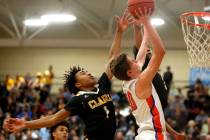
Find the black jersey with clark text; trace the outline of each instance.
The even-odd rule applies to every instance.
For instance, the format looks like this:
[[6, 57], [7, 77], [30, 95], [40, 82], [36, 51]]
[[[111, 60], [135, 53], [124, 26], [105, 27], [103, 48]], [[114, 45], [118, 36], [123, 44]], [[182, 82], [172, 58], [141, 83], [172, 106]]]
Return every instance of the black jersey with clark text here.
[[111, 83], [106, 74], [107, 73], [103, 73], [98, 82], [98, 86], [95, 90], [90, 92], [82, 91], [81, 91], [69, 101], [65, 107], [66, 110], [69, 111], [71, 116], [76, 115], [77, 115], [84, 121], [88, 140], [113, 140], [115, 134], [116, 128], [115, 111], [114, 107], [110, 93], [111, 87]]

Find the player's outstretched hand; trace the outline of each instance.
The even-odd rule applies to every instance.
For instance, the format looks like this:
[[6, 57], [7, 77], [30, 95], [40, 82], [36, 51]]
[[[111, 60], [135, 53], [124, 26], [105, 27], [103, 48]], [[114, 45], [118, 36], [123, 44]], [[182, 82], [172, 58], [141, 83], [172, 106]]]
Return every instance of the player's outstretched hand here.
[[127, 9], [123, 12], [125, 13], [121, 16], [122, 17], [116, 16], [117, 25], [118, 29], [122, 32], [126, 30], [130, 24], [134, 23], [135, 22], [133, 18], [130, 14]]
[[9, 118], [5, 120], [3, 124], [3, 128], [7, 131], [14, 133], [16, 133], [20, 131], [25, 128], [25, 120], [20, 119], [16, 118]]
[[142, 8], [138, 8], [135, 12], [135, 20], [136, 18], [135, 24], [142, 24], [140, 23], [144, 24], [151, 21], [148, 20], [150, 20], [150, 16], [152, 12], [152, 9], [150, 8], [143, 7], [145, 8], [140, 9]]

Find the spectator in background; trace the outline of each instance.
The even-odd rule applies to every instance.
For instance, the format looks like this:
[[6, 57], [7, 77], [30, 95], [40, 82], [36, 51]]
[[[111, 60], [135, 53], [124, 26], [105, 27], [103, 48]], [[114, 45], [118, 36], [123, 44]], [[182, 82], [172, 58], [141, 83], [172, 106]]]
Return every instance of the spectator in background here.
[[195, 96], [194, 97], [194, 93], [190, 91], [188, 93], [188, 97], [184, 102], [184, 104], [188, 112], [188, 120], [194, 120], [197, 115], [198, 115], [200, 111], [203, 106], [201, 103], [200, 101], [199, 103], [199, 98]]
[[[0, 133], [3, 125], [4, 116], [5, 117], [1, 108], [0, 109]], [[1, 139], [0, 138], [0, 140], [1, 140]]]
[[170, 88], [173, 80], [173, 73], [171, 71], [171, 67], [169, 66], [167, 66], [167, 70], [163, 75], [163, 79], [165, 82], [167, 89], [168, 94], [170, 92]]
[[44, 73], [44, 76], [46, 81], [46, 85], [49, 91], [50, 91], [53, 83], [54, 75], [53, 71], [53, 67], [51, 64], [48, 69], [48, 71], [47, 69]]
[[69, 127], [68, 123], [64, 121], [65, 122], [61, 122], [50, 128], [52, 129], [50, 131], [52, 140], [68, 140], [69, 134]]
[[42, 140], [49, 140], [50, 135], [49, 134], [49, 130], [46, 128], [41, 128], [39, 131], [39, 136], [41, 139]]
[[205, 91], [204, 86], [201, 80], [199, 79], [197, 79], [194, 85], [194, 96], [201, 97], [204, 95], [205, 95]]
[[128, 130], [125, 136], [125, 140], [131, 140], [135, 139], [136, 132], [135, 134], [136, 130], [135, 125], [131, 125]]
[[183, 101], [178, 94], [177, 96], [176, 94], [175, 99], [170, 105], [170, 110], [172, 114], [172, 118], [176, 121], [175, 129], [178, 131], [181, 131], [182, 130], [184, 125], [186, 124], [187, 116], [188, 115], [186, 111], [186, 109], [184, 105]]
[[122, 131], [117, 131], [119, 132], [116, 132], [115, 140], [124, 140], [125, 136], [124, 138], [124, 135]]
[[192, 138], [192, 136], [195, 130], [194, 129], [196, 125], [195, 121], [191, 120], [190, 120], [187, 125], [186, 130], [185, 130], [187, 135], [188, 135], [189, 138]]
[[64, 87], [63, 90], [63, 94], [64, 102], [67, 103], [73, 96], [68, 89], [69, 88]]
[[5, 78], [5, 83], [4, 84], [6, 85], [6, 89], [9, 91], [13, 88], [15, 81], [11, 78], [9, 74], [7, 74]]
[[[41, 128], [39, 131], [39, 136], [41, 139], [42, 140], [49, 140], [50, 138], [50, 133], [48, 128], [44, 127], [45, 128]], [[42, 117], [44, 117], [43, 115]], [[59, 125], [59, 124], [58, 123], [58, 125]], [[52, 128], [53, 130], [53, 127]]]
[[183, 111], [185, 111], [186, 110], [184, 104], [183, 105], [183, 101], [178, 94], [177, 96], [176, 94], [175, 99], [170, 105], [170, 109], [174, 111], [178, 108], [179, 108]]
[[7, 100], [8, 95], [9, 97], [9, 92], [8, 92], [5, 84], [1, 81], [0, 82], [0, 109], [4, 112], [8, 111], [7, 110], [7, 103], [8, 105]]
[[202, 110], [204, 109], [200, 110], [200, 112], [196, 117], [195, 119], [196, 123], [201, 125], [202, 124], [205, 122], [207, 122], [208, 118], [208, 116], [204, 110]]
[[183, 99], [184, 101], [185, 97], [183, 93], [181, 88], [177, 88], [177, 94], [183, 102]]
[[43, 78], [43, 74], [41, 72], [37, 72], [36, 77], [36, 78], [33, 84], [33, 88], [38, 92], [42, 89], [40, 88], [43, 88], [45, 83], [45, 79]]
[[202, 124], [201, 129], [201, 134], [206, 134], [206, 136], [209, 132], [209, 130], [208, 121], [206, 121]]
[[25, 81], [24, 77], [18, 74], [17, 73], [15, 81], [15, 85], [19, 88], [20, 88], [24, 85]]

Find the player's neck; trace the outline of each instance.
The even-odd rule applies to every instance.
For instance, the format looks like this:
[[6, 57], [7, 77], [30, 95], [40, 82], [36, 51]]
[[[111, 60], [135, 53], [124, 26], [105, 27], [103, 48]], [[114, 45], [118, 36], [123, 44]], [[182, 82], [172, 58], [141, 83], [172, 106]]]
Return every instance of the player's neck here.
[[133, 75], [130, 75], [132, 81], [132, 79], [137, 79], [141, 73], [141, 71], [137, 71], [137, 72], [131, 74]]
[[85, 88], [86, 87], [82, 88], [81, 87], [81, 91], [88, 91], [86, 92], [90, 91], [94, 91], [95, 87], [91, 87]]

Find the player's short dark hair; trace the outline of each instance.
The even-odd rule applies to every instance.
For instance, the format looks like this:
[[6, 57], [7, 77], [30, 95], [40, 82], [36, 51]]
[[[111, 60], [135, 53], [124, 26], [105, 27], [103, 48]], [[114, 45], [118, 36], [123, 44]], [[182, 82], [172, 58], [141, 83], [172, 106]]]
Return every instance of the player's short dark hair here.
[[123, 54], [120, 55], [116, 58], [112, 60], [110, 64], [110, 68], [112, 73], [117, 79], [122, 80], [130, 80], [130, 78], [127, 74], [127, 72], [130, 68], [129, 64], [127, 60], [127, 55], [123, 53]]
[[72, 67], [71, 67], [69, 71], [68, 70], [64, 76], [65, 76], [65, 83], [64, 85], [71, 93], [76, 94], [80, 91], [79, 90], [75, 85], [76, 81], [77, 82], [75, 77], [76, 73], [84, 69], [78, 66], [74, 66]]
[[70, 129], [69, 124], [65, 121], [63, 121], [51, 127], [50, 130], [51, 139], [54, 140], [53, 133], [54, 131], [55, 133], [55, 131], [59, 126], [63, 126], [67, 127], [68, 131]]

